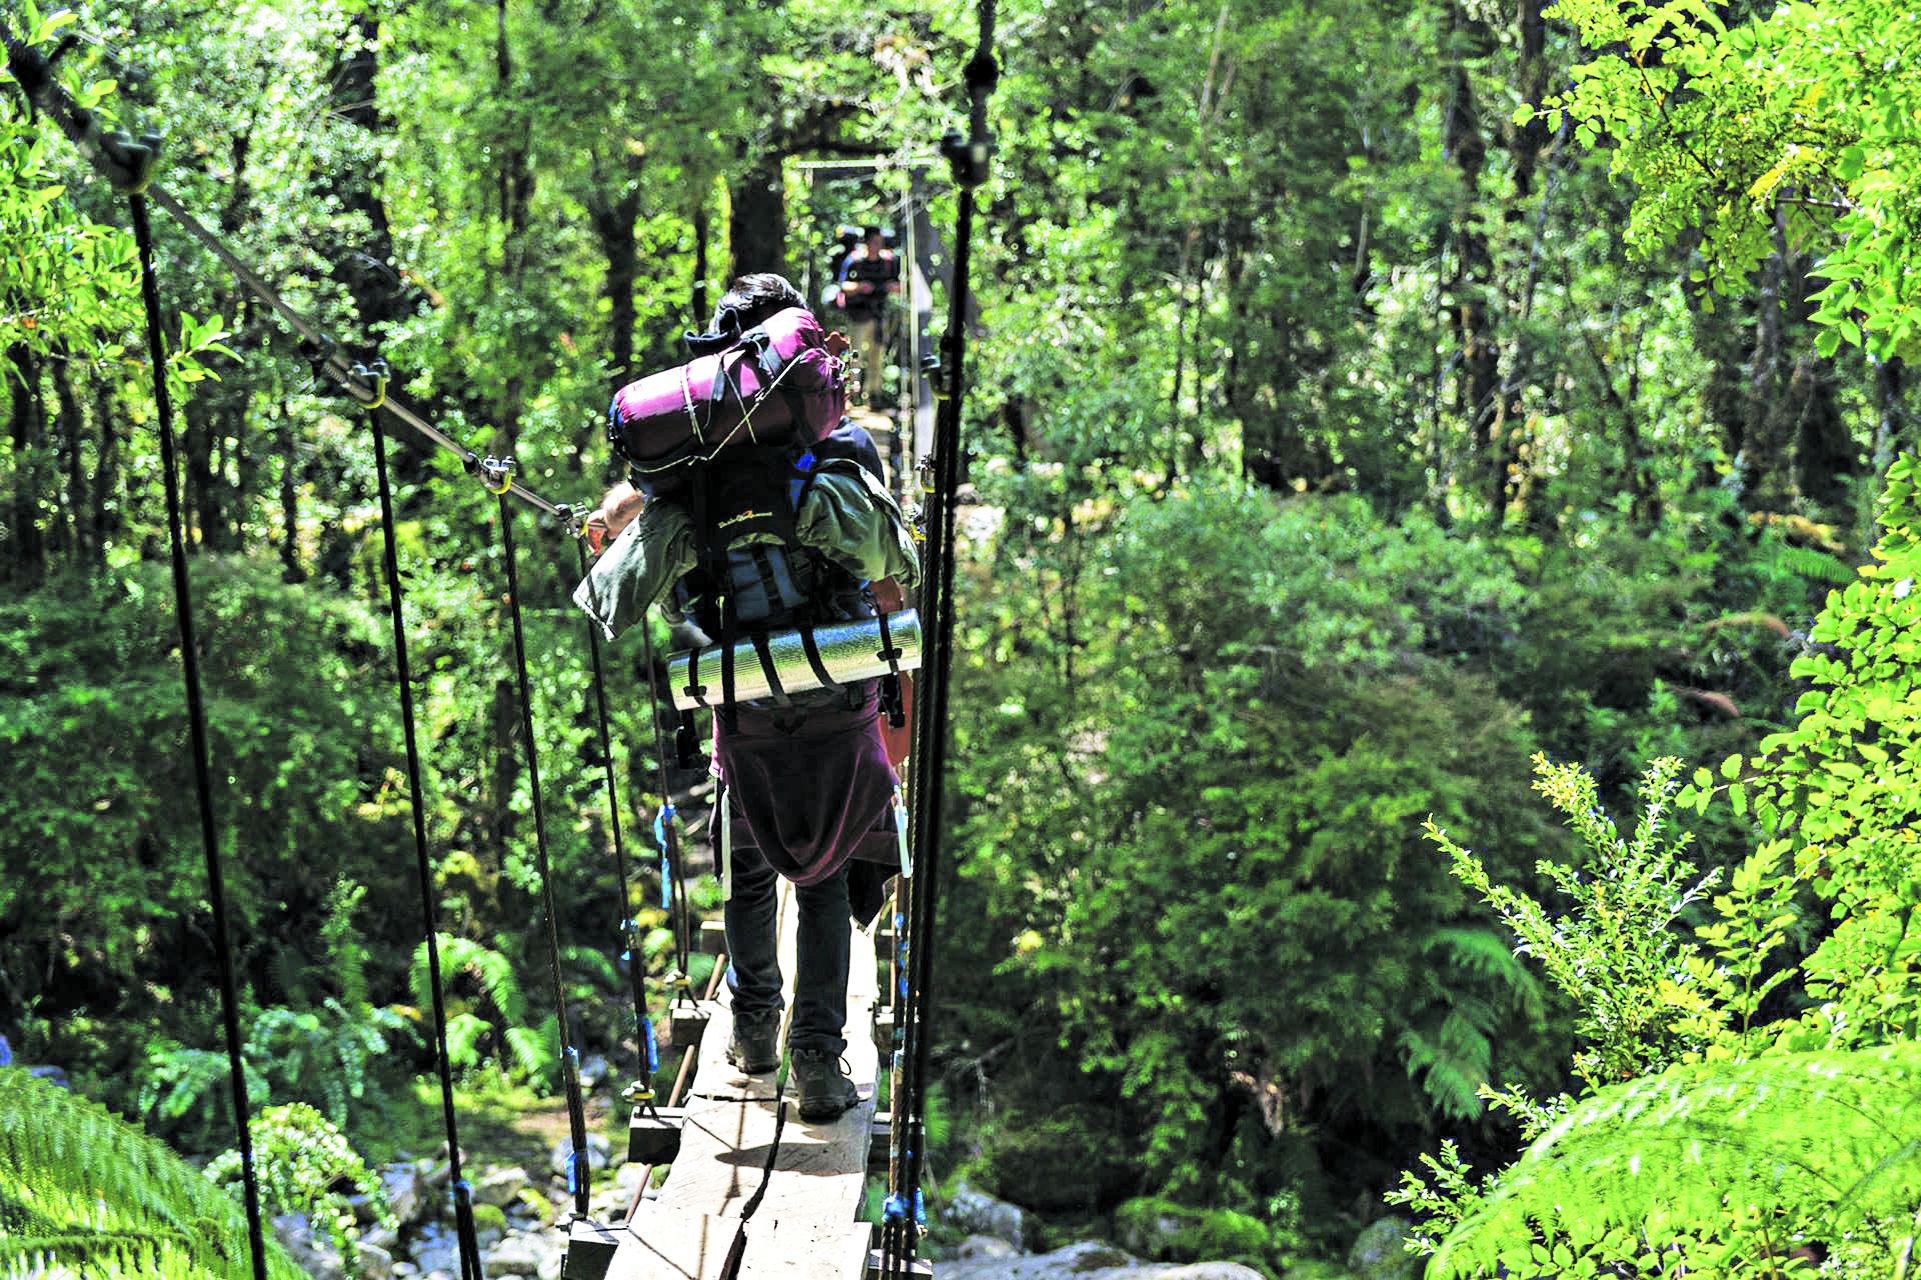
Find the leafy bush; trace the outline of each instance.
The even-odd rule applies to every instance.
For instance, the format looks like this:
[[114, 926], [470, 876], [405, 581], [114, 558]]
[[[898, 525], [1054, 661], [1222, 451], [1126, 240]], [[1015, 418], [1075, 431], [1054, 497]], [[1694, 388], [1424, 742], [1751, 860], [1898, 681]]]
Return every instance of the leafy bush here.
[[[254, 1161], [263, 1210], [269, 1214], [298, 1213], [307, 1216], [317, 1236], [326, 1239], [352, 1267], [359, 1230], [349, 1195], [368, 1196], [378, 1223], [396, 1231], [399, 1226], [388, 1208], [382, 1183], [358, 1156], [343, 1133], [309, 1105], [295, 1103], [263, 1109], [251, 1126]], [[241, 1194], [242, 1164], [239, 1150], [229, 1150], [218, 1157], [206, 1168], [205, 1178], [224, 1187], [237, 1198]]]
[[[1021, 569], [963, 604], [962, 698], [985, 711], [957, 726], [963, 862], [951, 953], [956, 966], [989, 966], [998, 1001], [1027, 1015], [974, 1022], [984, 1045], [1066, 1049], [1029, 1089], [1042, 1096], [1105, 1097], [1140, 1124], [1122, 1126], [1122, 1146], [1137, 1156], [1144, 1186], [1184, 1200], [1254, 1213], [1280, 1192], [1312, 1195], [1323, 1158], [1347, 1159], [1353, 1133], [1418, 1133], [1445, 1119], [1478, 1119], [1484, 1081], [1534, 1078], [1547, 1064], [1540, 986], [1491, 934], [1488, 918], [1421, 851], [1408, 822], [1430, 808], [1496, 825], [1515, 854], [1542, 846], [1550, 832], [1520, 801], [1528, 734], [1522, 714], [1450, 655], [1458, 636], [1498, 621], [1523, 595], [1497, 558], [1417, 515], [1390, 526], [1353, 500], [1279, 499], [1229, 482], [1197, 482], [1158, 500], [1116, 494], [1049, 541], [1009, 522], [994, 551]], [[1076, 625], [1080, 615], [1115, 620], [1099, 630]]]
[[[1663, 760], [1647, 775], [1634, 840], [1616, 836], [1584, 771], [1540, 763], [1541, 787], [1595, 854], [1591, 867], [1547, 869], [1574, 907], [1559, 914], [1492, 880], [1478, 859], [1429, 824], [1460, 876], [1495, 904], [1528, 952], [1581, 1007], [1583, 1097], [1538, 1103], [1516, 1090], [1492, 1096], [1517, 1117], [1531, 1146], [1517, 1163], [1478, 1180], [1450, 1144], [1394, 1196], [1430, 1217], [1419, 1247], [1440, 1276], [1609, 1269], [1780, 1276], [1798, 1253], [1825, 1257], [1842, 1273], [1905, 1275], [1915, 1244], [1914, 1202], [1921, 1193], [1921, 1046], [1915, 1042], [1916, 945], [1907, 938], [1921, 894], [1913, 875], [1914, 816], [1921, 805], [1921, 756], [1907, 740], [1917, 719], [1914, 574], [1921, 566], [1914, 464], [1904, 459], [1890, 473], [1883, 542], [1862, 581], [1832, 595], [1813, 637], [1831, 648], [1796, 665], [1816, 685], [1803, 699], [1799, 726], [1762, 742], [1760, 756], [1725, 760], [1719, 781], [1702, 769], [1677, 800], [1698, 810], [1723, 793], [1738, 816], [1754, 809], [1764, 838], [1691, 938], [1674, 931], [1679, 916], [1706, 888], [1662, 834], [1680, 763]], [[1833, 925], [1805, 957], [1790, 949], [1809, 892], [1832, 902]]]
[[1271, 1213], [1267, 1220], [1230, 1210], [1195, 1208], [1157, 1197], [1143, 1197], [1125, 1202], [1115, 1212], [1115, 1227], [1123, 1246], [1157, 1260], [1184, 1263], [1211, 1261], [1238, 1261], [1275, 1275], [1288, 1269], [1301, 1245], [1297, 1205], [1278, 1204], [1269, 1208], [1296, 1211]]

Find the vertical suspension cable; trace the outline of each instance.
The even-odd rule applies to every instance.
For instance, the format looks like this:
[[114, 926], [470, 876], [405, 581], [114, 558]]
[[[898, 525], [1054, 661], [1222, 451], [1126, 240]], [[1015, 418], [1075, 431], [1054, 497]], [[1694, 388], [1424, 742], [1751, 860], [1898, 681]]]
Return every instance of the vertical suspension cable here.
[[979, 0], [979, 43], [964, 72], [970, 95], [970, 131], [967, 140], [951, 135], [944, 142], [959, 190], [953, 281], [946, 338], [948, 393], [937, 422], [932, 528], [927, 542], [934, 586], [932, 653], [923, 668], [919, 702], [925, 715], [915, 746], [914, 845], [918, 867], [910, 889], [909, 1003], [902, 1011], [906, 1019], [902, 1097], [895, 1101], [896, 1124], [903, 1130], [901, 1169], [884, 1218], [882, 1271], [889, 1277], [901, 1274], [915, 1259], [923, 1217], [920, 1183], [925, 1154], [924, 1098], [931, 1041], [932, 989], [941, 851], [941, 829], [948, 736], [946, 726], [953, 633], [953, 595], [956, 504], [960, 462], [960, 431], [965, 388], [966, 325], [976, 187], [985, 179], [992, 146], [987, 127], [987, 100], [999, 75], [993, 52], [996, 0]]
[[[658, 1068], [658, 1048], [646, 1001], [645, 984], [645, 961], [631, 893], [631, 885], [624, 845], [610, 729], [603, 662], [595, 623], [588, 617], [585, 622], [591, 660], [594, 698], [620, 905], [620, 927], [625, 947], [624, 954], [634, 1008], [634, 1025], [640, 1069], [639, 1090], [635, 1098], [651, 1109], [654, 1104], [654, 1076]], [[588, 563], [584, 542], [575, 541], [580, 576], [587, 577]]]
[[556, 906], [544, 827], [544, 817], [527, 666], [512, 516], [506, 490], [498, 490], [498, 511], [506, 568], [525, 761], [528, 766], [537, 862], [546, 927], [549, 969], [562, 1053], [561, 1058], [573, 1149], [567, 1165], [567, 1182], [579, 1217], [588, 1217], [590, 1172], [584, 1111], [579, 1080], [578, 1052], [573, 1044], [561, 968]]
[[166, 383], [167, 360], [146, 198], [136, 190], [127, 197], [140, 260], [143, 298], [162, 458], [172, 573], [200, 821], [214, 925], [231, 1090], [240, 1155], [252, 1269], [255, 1280], [267, 1280], [265, 1252], [239, 1024], [237, 981], [226, 904], [226, 897], [213, 804], [210, 757], [194, 627], [177, 476], [170, 393]]
[[643, 660], [648, 674], [649, 708], [654, 731], [656, 771], [660, 802], [653, 829], [662, 858], [661, 873], [665, 903], [676, 948], [675, 998], [691, 997], [689, 969], [692, 944], [691, 908], [686, 890], [684, 864], [668, 776], [665, 734], [661, 723], [651, 619], [642, 617]]
[[186, 541], [181, 531], [181, 489], [173, 453], [173, 399], [167, 390], [167, 345], [159, 319], [159, 284], [154, 273], [154, 231], [146, 216], [146, 196], [131, 191], [126, 207], [133, 218], [134, 243], [140, 251], [140, 302], [146, 306], [146, 349], [154, 371], [154, 401], [159, 421], [159, 464], [167, 492], [167, 541], [173, 562], [173, 610], [181, 628], [181, 674], [186, 684], [186, 723], [194, 752], [194, 795], [200, 803], [200, 840], [207, 856], [207, 897], [213, 901], [213, 945], [221, 971], [221, 1018], [227, 1031], [227, 1068], [234, 1106], [234, 1125], [240, 1137], [240, 1182], [246, 1207], [246, 1234], [254, 1262], [254, 1280], [267, 1280], [267, 1252], [259, 1226], [259, 1181], [254, 1171], [254, 1135], [246, 1101], [246, 1063], [240, 1062], [240, 985], [234, 976], [234, 955], [227, 920], [227, 878], [221, 874], [221, 839], [213, 821], [213, 770], [207, 749], [207, 708], [200, 692], [200, 653], [194, 639], [194, 597], [186, 576]]
[[463, 1175], [450, 1062], [431, 868], [426, 835], [425, 813], [410, 663], [405, 628], [403, 595], [398, 566], [393, 507], [384, 436], [378, 411], [368, 413], [368, 426], [373, 438], [383, 537], [383, 559], [388, 588], [397, 685], [402, 716], [423, 930], [427, 950], [437, 1068], [449, 1158], [450, 1187], [454, 1202], [462, 1280], [483, 1280], [472, 1202], [472, 1188]]

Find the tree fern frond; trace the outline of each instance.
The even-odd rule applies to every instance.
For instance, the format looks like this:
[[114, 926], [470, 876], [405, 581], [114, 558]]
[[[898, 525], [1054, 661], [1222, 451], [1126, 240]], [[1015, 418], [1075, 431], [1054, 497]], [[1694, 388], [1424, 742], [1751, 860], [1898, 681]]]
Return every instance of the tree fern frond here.
[[477, 1065], [480, 1060], [479, 1043], [491, 1028], [485, 1020], [469, 1012], [462, 1012], [451, 1015], [447, 1022], [448, 1063], [457, 1070]]
[[1884, 1049], [1783, 1055], [1739, 1063], [1701, 1062], [1603, 1089], [1574, 1107], [1480, 1195], [1435, 1255], [1431, 1276], [1477, 1275], [1529, 1267], [1540, 1230], [1552, 1233], [1580, 1249], [1621, 1228], [1657, 1244], [1709, 1222], [1729, 1222], [1730, 1210], [1763, 1212], [1783, 1238], [1828, 1239], [1868, 1217], [1910, 1214], [1921, 1192], [1921, 1045], [1911, 1043]]
[[[180, 1274], [242, 1277], [247, 1271], [246, 1227], [240, 1208], [166, 1147], [94, 1103], [54, 1087], [17, 1068], [0, 1068], [0, 1203], [17, 1206], [31, 1226], [0, 1244], [0, 1255], [10, 1275], [17, 1256], [41, 1258], [82, 1275], [159, 1274], [127, 1255], [111, 1256], [100, 1253], [101, 1237], [125, 1239], [153, 1251], [180, 1250]], [[277, 1245], [270, 1244], [268, 1262], [274, 1280], [298, 1280], [301, 1274]]]
[[513, 1060], [520, 1072], [531, 1080], [543, 1083], [549, 1082], [558, 1063], [558, 1054], [554, 1047], [558, 1040], [557, 1018], [549, 1015], [537, 1029], [521, 1026], [507, 1028], [505, 1038]]
[[1815, 582], [1844, 586], [1859, 580], [1855, 569], [1832, 554], [1815, 548], [1788, 543], [1782, 543], [1773, 548], [1774, 557], [1778, 563], [1800, 577]]

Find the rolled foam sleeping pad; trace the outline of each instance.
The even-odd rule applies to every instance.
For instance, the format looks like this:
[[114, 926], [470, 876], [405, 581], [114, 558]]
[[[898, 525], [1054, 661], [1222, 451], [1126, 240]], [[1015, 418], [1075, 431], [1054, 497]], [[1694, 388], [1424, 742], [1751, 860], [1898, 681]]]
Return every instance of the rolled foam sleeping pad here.
[[[771, 680], [753, 640], [734, 645], [734, 701], [757, 701], [773, 697], [776, 678], [782, 691], [791, 694], [824, 688], [807, 656], [806, 639], [810, 633], [823, 666], [837, 685], [920, 668], [922, 657], [922, 635], [917, 613], [913, 609], [886, 614], [887, 637], [898, 652], [892, 664], [884, 653], [880, 617], [766, 634], [766, 652], [774, 668]], [[668, 662], [673, 701], [677, 711], [716, 706], [723, 701], [720, 645], [670, 655]]]

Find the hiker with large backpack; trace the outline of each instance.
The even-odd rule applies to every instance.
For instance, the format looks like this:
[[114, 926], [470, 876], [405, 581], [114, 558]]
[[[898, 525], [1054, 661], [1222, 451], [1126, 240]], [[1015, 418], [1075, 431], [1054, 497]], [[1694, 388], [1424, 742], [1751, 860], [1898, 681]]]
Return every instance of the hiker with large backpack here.
[[611, 639], [659, 603], [689, 647], [669, 660], [668, 693], [681, 713], [676, 736], [683, 758], [693, 754], [692, 707], [714, 710], [712, 769], [722, 784], [714, 822], [716, 861], [728, 882], [725, 912], [734, 1029], [727, 1056], [748, 1074], [774, 1070], [780, 1058], [781, 977], [776, 956], [776, 875], [794, 882], [799, 911], [795, 996], [788, 1045], [803, 1120], [831, 1120], [860, 1100], [842, 1068], [851, 916], [871, 919], [899, 862], [899, 781], [882, 740], [881, 716], [900, 717], [899, 675], [918, 653], [916, 624], [901, 599], [920, 574], [911, 534], [886, 484], [872, 439], [844, 420], [843, 338], [823, 333], [794, 286], [776, 274], [742, 276], [721, 300], [709, 333], [687, 336], [695, 360], [623, 387], [610, 408], [608, 435], [632, 479], [612, 489], [589, 521], [589, 537], [613, 537], [574, 596]]

